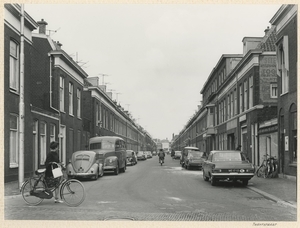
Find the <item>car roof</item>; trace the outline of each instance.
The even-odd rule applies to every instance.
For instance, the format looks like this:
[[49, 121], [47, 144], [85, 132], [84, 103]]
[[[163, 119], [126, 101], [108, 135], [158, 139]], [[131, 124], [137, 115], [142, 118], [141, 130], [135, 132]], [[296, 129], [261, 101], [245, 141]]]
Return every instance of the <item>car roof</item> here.
[[241, 151], [235, 150], [214, 150], [210, 152], [213, 153], [217, 153], [230, 152], [237, 153], [241, 153]]
[[184, 147], [184, 149], [194, 149], [199, 150], [199, 148], [195, 147]]
[[98, 142], [102, 140], [102, 139], [117, 140], [121, 140], [125, 142], [123, 138], [115, 136], [96, 136], [98, 137], [93, 137], [88, 140], [91, 142]]

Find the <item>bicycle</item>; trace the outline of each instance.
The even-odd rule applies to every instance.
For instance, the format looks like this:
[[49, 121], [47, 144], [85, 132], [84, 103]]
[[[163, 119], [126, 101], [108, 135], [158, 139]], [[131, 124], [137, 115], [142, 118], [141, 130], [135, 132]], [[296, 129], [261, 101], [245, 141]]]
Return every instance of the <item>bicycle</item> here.
[[263, 176], [263, 178], [272, 177], [276, 177], [276, 176], [278, 169], [278, 163], [276, 157], [277, 156], [269, 156], [267, 153], [265, 156], [264, 154], [264, 159], [261, 164], [258, 168], [256, 172], [256, 174], [258, 177]]
[[164, 162], [164, 159], [163, 158], [159, 158], [159, 162], [161, 165], [161, 167]]
[[86, 196], [85, 191], [83, 184], [79, 181], [75, 179], [68, 179], [66, 172], [64, 167], [57, 163], [53, 162], [52, 164], [56, 164], [63, 172], [63, 176], [56, 178], [52, 178], [52, 181], [46, 178], [45, 174], [46, 168], [36, 170], [35, 172], [36, 176], [29, 177], [22, 185], [20, 190], [23, 198], [25, 202], [29, 205], [34, 206], [38, 205], [45, 199], [50, 199], [53, 197], [53, 193], [56, 189], [60, 187], [60, 196], [63, 201], [69, 206], [73, 207], [78, 206], [84, 201]]
[[265, 157], [264, 158], [261, 164], [258, 168], [256, 172], [257, 177], [261, 177], [261, 175], [264, 179], [265, 178], [268, 176], [268, 154], [267, 154], [263, 156]]

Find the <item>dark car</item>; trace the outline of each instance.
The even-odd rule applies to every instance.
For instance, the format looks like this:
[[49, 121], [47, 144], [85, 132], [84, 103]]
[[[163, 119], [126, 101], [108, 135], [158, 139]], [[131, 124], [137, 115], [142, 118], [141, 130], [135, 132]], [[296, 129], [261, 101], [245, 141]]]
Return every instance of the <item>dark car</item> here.
[[195, 168], [202, 169], [202, 165], [204, 161], [206, 158], [206, 153], [201, 151], [196, 147], [185, 147], [182, 152], [181, 155], [180, 162], [184, 168], [189, 169], [193, 167]]
[[249, 162], [241, 151], [229, 150], [224, 151], [218, 150], [214, 150], [216, 151], [211, 151], [207, 159], [203, 164], [203, 177], [205, 181], [210, 181], [213, 186], [219, 181], [222, 180], [236, 181], [240, 181], [246, 186], [248, 182], [254, 175], [255, 167]]
[[181, 151], [175, 151], [175, 153], [173, 157], [175, 159], [180, 159], [181, 157]]

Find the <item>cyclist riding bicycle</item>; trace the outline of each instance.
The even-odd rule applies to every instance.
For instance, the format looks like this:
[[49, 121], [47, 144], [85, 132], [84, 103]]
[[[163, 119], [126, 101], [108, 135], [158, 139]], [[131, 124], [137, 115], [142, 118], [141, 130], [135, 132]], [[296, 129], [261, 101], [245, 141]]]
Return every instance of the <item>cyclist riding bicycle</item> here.
[[159, 163], [161, 159], [163, 164], [164, 162], [164, 160], [165, 154], [163, 150], [164, 149], [160, 149], [159, 154], [158, 152], [159, 161]]

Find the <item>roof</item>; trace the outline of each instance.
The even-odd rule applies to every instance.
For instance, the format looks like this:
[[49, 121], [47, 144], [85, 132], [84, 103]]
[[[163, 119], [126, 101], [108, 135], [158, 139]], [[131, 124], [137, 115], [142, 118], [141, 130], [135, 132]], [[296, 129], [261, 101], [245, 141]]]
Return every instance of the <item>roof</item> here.
[[272, 51], [272, 52], [276, 51], [276, 47], [275, 44], [277, 39], [276, 32], [276, 26], [273, 26], [269, 29], [265, 31], [267, 31], [265, 36], [264, 36], [262, 40], [257, 47], [257, 49], [260, 49], [264, 51]]

